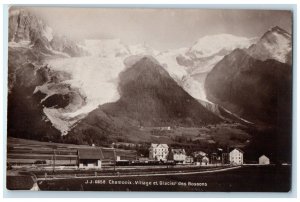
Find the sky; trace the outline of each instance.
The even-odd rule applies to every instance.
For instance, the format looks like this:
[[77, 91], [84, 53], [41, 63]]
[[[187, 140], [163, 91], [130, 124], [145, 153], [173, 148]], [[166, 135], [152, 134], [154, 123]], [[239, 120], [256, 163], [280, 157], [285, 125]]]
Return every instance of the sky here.
[[224, 33], [247, 37], [260, 37], [269, 29], [275, 26], [278, 26], [291, 33], [292, 23], [292, 13], [288, 11], [264, 10], [252, 10], [188, 9], [139, 9], [135, 8], [131, 9], [109, 8], [80, 8], [38, 7], [31, 9], [45, 20], [50, 27], [57, 32], [76, 39], [89, 39], [118, 38], [126, 44], [131, 44], [146, 43], [158, 50], [164, 50], [191, 46], [195, 41], [204, 36]]

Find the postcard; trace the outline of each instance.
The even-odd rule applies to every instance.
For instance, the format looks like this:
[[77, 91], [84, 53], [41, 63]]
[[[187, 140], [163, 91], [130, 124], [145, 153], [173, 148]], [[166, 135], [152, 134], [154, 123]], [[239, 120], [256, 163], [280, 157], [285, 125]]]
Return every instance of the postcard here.
[[92, 7], [10, 6], [8, 13], [8, 45], [7, 146], [6, 189], [11, 190], [56, 191], [108, 191], [227, 192], [287, 192], [291, 191], [292, 141], [293, 15], [291, 10], [208, 9], [202, 8], [114, 8]]

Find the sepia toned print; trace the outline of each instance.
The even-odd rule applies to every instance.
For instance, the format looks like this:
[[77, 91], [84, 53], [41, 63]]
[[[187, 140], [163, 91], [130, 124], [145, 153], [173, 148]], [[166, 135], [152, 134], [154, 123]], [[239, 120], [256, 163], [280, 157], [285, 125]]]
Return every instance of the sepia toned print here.
[[287, 192], [291, 190], [292, 125], [292, 75], [293, 65], [292, 50], [292, 12], [287, 10], [174, 9], [124, 8], [14, 7], [9, 8], [8, 65], [7, 155], [7, 190], [58, 191], [163, 191], [210, 192]]

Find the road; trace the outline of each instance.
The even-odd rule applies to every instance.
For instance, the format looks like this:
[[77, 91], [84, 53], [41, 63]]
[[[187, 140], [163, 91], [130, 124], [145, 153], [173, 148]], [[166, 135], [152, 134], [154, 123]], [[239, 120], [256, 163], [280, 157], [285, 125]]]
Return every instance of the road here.
[[242, 167], [240, 166], [237, 166], [233, 167], [223, 168], [210, 170], [198, 171], [171, 171], [163, 173], [151, 173], [131, 174], [130, 173], [123, 175], [125, 174], [113, 175], [106, 175], [88, 176], [78, 176], [74, 177], [74, 175], [73, 175], [69, 177], [63, 177], [45, 178], [38, 178], [38, 180], [50, 180], [65, 179], [76, 178], [80, 179], [91, 178], [102, 178], [121, 177], [137, 177], [141, 176], [145, 177], [158, 176], [166, 176], [173, 175], [171, 176], [182, 175], [190, 175], [197, 174], [210, 173], [221, 172], [237, 169]]

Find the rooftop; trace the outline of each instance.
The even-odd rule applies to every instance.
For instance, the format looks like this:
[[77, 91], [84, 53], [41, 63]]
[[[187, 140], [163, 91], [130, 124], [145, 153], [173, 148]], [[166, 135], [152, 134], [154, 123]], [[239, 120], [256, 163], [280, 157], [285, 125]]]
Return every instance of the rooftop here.
[[102, 152], [100, 148], [81, 148], [79, 149], [78, 150], [78, 155], [79, 159], [86, 159], [103, 160], [104, 158]]
[[173, 154], [185, 154], [185, 150], [183, 149], [173, 149], [171, 150]]
[[155, 148], [160, 147], [164, 148], [168, 148], [168, 145], [166, 144], [157, 144], [151, 143], [151, 147]]
[[234, 150], [238, 150], [239, 152], [244, 153], [241, 149], [237, 148], [235, 148], [231, 150], [230, 153]]

